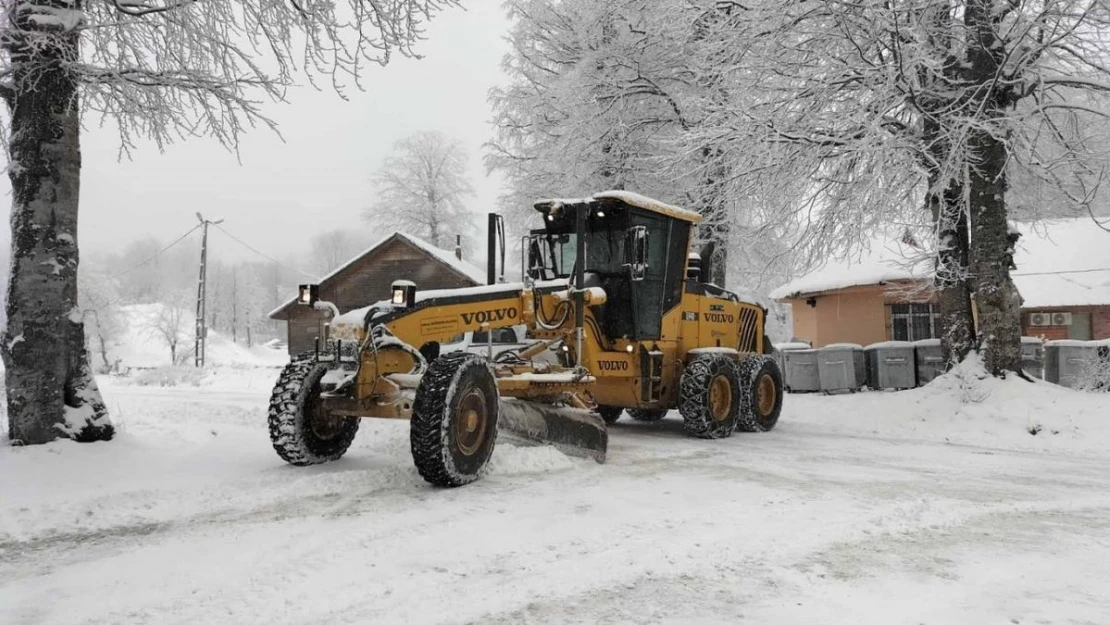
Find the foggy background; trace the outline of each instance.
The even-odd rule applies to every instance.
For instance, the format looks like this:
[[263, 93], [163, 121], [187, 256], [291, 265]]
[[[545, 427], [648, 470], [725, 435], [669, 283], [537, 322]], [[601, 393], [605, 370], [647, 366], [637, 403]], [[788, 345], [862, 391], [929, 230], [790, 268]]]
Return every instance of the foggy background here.
[[[319, 92], [302, 79], [302, 87], [290, 91], [289, 104], [266, 103], [262, 110], [277, 122], [282, 137], [260, 127], [245, 135], [237, 158], [211, 138], [199, 137], [168, 146], [163, 154], [151, 143], [140, 143], [131, 160], [120, 156], [118, 138], [111, 127], [99, 128], [91, 117], [84, 138], [79, 239], [84, 260], [123, 252], [129, 243], [149, 237], [167, 244], [197, 224], [196, 211], [211, 219], [225, 218], [224, 228], [256, 249], [292, 267], [318, 276], [307, 251], [312, 235], [337, 228], [352, 229], [374, 240], [382, 235], [360, 217], [375, 192], [369, 180], [397, 140], [420, 130], [438, 130], [465, 143], [470, 157], [471, 181], [477, 193], [467, 207], [478, 215], [494, 209], [500, 185], [497, 175], [487, 177], [481, 162], [481, 145], [490, 138], [487, 91], [502, 79], [498, 64], [508, 48], [503, 38], [508, 24], [499, 3], [487, 2], [447, 11], [432, 21], [417, 49], [425, 58], [417, 60], [395, 56], [387, 67], [367, 67], [364, 92], [348, 89], [346, 102], [327, 87]], [[264, 260], [216, 231], [209, 237], [212, 262]], [[199, 257], [199, 234], [177, 245]], [[0, 181], [6, 212], [10, 214], [10, 186], [6, 175]], [[6, 274], [10, 228], [0, 228]]]

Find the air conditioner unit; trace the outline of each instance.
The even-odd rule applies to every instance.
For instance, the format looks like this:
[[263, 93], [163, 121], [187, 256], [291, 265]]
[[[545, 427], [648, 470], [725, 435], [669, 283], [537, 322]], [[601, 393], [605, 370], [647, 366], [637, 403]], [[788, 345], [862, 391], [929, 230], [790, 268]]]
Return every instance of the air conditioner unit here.
[[1051, 324], [1054, 326], [1068, 326], [1072, 325], [1072, 314], [1065, 312], [1054, 312], [1051, 316]]
[[1048, 326], [1052, 325], [1051, 315], [1049, 313], [1039, 312], [1030, 313], [1029, 320], [1029, 326]]

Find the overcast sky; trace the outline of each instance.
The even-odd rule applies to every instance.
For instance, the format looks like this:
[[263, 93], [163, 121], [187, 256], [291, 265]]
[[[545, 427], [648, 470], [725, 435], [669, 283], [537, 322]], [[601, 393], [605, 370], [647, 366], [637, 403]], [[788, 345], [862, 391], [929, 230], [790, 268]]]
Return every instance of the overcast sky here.
[[[350, 91], [346, 102], [330, 91], [318, 92], [308, 86], [291, 91], [289, 103], [268, 105], [265, 111], [278, 122], [284, 141], [268, 130], [258, 129], [243, 138], [239, 161], [213, 140], [199, 139], [169, 146], [164, 154], [144, 145], [129, 162], [117, 160], [118, 142], [111, 131], [91, 127], [83, 136], [83, 167], [79, 230], [80, 246], [85, 253], [109, 252], [148, 234], [168, 242], [198, 223], [194, 213], [200, 211], [210, 218], [224, 218], [228, 230], [265, 253], [282, 258], [304, 250], [312, 234], [337, 227], [372, 230], [359, 216], [374, 192], [368, 178], [388, 154], [394, 141], [419, 130], [440, 130], [465, 142], [470, 151], [474, 185], [479, 193], [471, 208], [478, 214], [494, 208], [500, 181], [486, 176], [481, 161], [481, 145], [490, 138], [488, 90], [502, 80], [499, 64], [508, 47], [503, 40], [508, 24], [499, 2], [487, 0], [443, 13], [427, 28], [427, 39], [417, 47], [424, 58], [417, 60], [395, 57], [387, 68], [369, 67], [365, 79], [366, 92]], [[226, 260], [251, 257], [225, 238], [212, 235], [214, 257]], [[10, 188], [4, 175], [0, 186], [10, 210]], [[11, 233], [3, 228], [5, 241]]]

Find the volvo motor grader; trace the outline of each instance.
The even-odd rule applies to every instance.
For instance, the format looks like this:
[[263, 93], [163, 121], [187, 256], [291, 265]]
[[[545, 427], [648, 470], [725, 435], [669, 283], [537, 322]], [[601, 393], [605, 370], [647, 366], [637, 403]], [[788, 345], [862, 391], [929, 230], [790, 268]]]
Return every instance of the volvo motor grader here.
[[[776, 425], [783, 397], [781, 375], [764, 334], [765, 310], [699, 278], [698, 256], [689, 252], [698, 214], [630, 193], [615, 191], [575, 200], [548, 200], [535, 203], [545, 225], [524, 238], [522, 282], [508, 283], [494, 281], [496, 216], [491, 215], [489, 286], [422, 291], [410, 281], [393, 282], [391, 299], [341, 315], [329, 302], [317, 301], [316, 285], [302, 285], [298, 302], [333, 313], [313, 351], [293, 359], [277, 381], [270, 404], [269, 427], [273, 444], [280, 457], [297, 466], [339, 459], [351, 443], [362, 417], [409, 419], [412, 456], [420, 474], [433, 485], [458, 486], [478, 478], [492, 455], [498, 430], [604, 460], [608, 438], [607, 428], [626, 411], [633, 420], [655, 421], [677, 407], [688, 435], [711, 439], [727, 437], [735, 431], [767, 431]], [[532, 344], [504, 351], [440, 353], [440, 347], [458, 334], [524, 325]]]

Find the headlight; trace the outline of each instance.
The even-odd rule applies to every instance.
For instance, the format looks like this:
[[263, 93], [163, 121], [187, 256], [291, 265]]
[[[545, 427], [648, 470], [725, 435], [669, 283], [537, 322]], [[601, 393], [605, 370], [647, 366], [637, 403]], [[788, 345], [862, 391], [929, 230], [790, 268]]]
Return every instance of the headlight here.
[[415, 283], [407, 280], [395, 280], [391, 286], [391, 302], [394, 306], [401, 307], [410, 307], [415, 303], [416, 287]]

